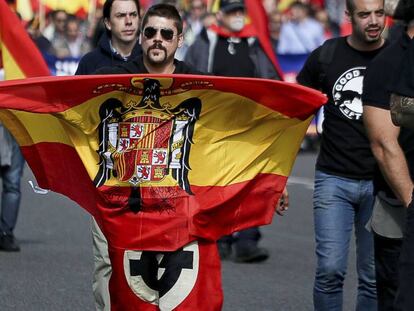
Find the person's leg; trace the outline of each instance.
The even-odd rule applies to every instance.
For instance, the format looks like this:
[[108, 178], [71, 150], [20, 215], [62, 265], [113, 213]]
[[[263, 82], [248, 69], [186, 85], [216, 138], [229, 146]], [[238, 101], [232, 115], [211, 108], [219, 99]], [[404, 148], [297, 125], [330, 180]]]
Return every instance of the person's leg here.
[[7, 251], [19, 251], [20, 249], [13, 235], [13, 231], [17, 222], [17, 218], [19, 209], [21, 196], [20, 185], [21, 178], [25, 162], [18, 145], [13, 138], [12, 145], [12, 151], [11, 166], [1, 168], [1, 173], [3, 181], [3, 189], [1, 199], [0, 230], [0, 249]]
[[398, 262], [401, 249], [402, 239], [392, 239], [380, 236], [374, 233], [375, 268], [376, 270], [377, 297], [378, 301], [378, 311], [393, 311], [394, 307], [393, 306], [397, 291], [398, 285]]
[[407, 215], [405, 229], [403, 239], [401, 252], [399, 266], [399, 286], [395, 303], [396, 310], [400, 311], [410, 311], [414, 310], [414, 199], [407, 210]]
[[356, 208], [355, 219], [355, 234], [356, 240], [357, 262], [358, 288], [356, 311], [377, 311], [377, 298], [375, 272], [374, 247], [373, 234], [366, 229], [366, 225], [371, 217], [375, 198], [373, 194], [373, 185], [371, 181], [360, 181], [359, 192], [359, 203]]
[[232, 252], [233, 236], [231, 235], [227, 235], [222, 237], [217, 241], [217, 244], [219, 255], [222, 260], [230, 259]]
[[108, 243], [103, 233], [99, 227], [95, 219], [92, 217], [92, 232], [94, 265], [93, 278], [93, 282], [92, 287], [95, 300], [95, 304], [96, 310], [103, 311], [108, 311], [111, 309], [109, 289], [109, 282], [112, 272], [112, 268], [108, 250]]
[[265, 260], [270, 256], [267, 250], [258, 246], [258, 242], [261, 238], [261, 234], [258, 227], [253, 227], [241, 231], [234, 234], [235, 244], [234, 242], [235, 250], [235, 262], [242, 262], [249, 263], [260, 262]]
[[315, 179], [314, 202], [314, 214], [315, 230], [317, 265], [314, 288], [314, 307], [316, 311], [331, 311], [342, 310], [343, 294], [343, 283], [345, 278], [347, 267], [347, 260], [349, 249], [349, 245], [353, 227], [354, 215], [353, 201], [357, 186], [354, 181], [316, 171]]

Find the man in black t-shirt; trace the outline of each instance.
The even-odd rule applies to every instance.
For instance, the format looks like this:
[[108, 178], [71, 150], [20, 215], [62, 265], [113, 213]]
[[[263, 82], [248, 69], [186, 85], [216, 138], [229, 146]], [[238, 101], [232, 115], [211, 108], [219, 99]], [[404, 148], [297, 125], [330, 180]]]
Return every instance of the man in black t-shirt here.
[[[374, 200], [372, 179], [375, 163], [362, 122], [362, 85], [366, 67], [371, 60], [381, 51], [385, 43], [381, 36], [385, 20], [383, 0], [351, 0], [346, 2], [346, 13], [352, 24], [351, 36], [334, 39], [312, 52], [297, 79], [301, 84], [324, 91], [330, 99], [324, 109], [324, 120], [320, 152], [316, 164], [314, 199], [314, 213], [317, 265], [314, 288], [314, 310], [342, 310], [342, 290], [347, 268], [347, 261], [352, 230], [355, 226], [357, 250], [358, 293], [356, 310], [377, 310], [373, 240], [372, 235], [365, 227], [371, 215]], [[330, 63], [326, 65], [326, 60], [321, 55], [332, 55]], [[325, 49], [332, 49], [328, 54]]]
[[[410, 26], [404, 34], [395, 42], [382, 51], [371, 63], [367, 70], [363, 89], [364, 121], [371, 144], [372, 150], [379, 166], [376, 170], [374, 178], [374, 188], [376, 196], [371, 223], [371, 227], [374, 232], [374, 237], [376, 272], [379, 310], [394, 310], [394, 302], [398, 287], [398, 264], [401, 248], [406, 210], [404, 206], [410, 202], [413, 185], [407, 165], [411, 163], [412, 171], [414, 167], [414, 131], [406, 129], [400, 129], [392, 124], [390, 112], [390, 84], [400, 73], [393, 70], [402, 66], [403, 57], [414, 34], [414, 27]], [[396, 188], [408, 188], [409, 198], [396, 197]]]

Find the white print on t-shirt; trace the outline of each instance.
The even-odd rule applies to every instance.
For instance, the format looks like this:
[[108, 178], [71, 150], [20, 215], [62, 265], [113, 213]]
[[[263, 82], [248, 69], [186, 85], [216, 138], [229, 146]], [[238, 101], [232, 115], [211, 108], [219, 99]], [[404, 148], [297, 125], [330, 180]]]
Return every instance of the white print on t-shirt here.
[[338, 106], [339, 110], [348, 118], [354, 120], [358, 120], [361, 118], [363, 109], [361, 97], [362, 99], [363, 78], [366, 67], [357, 67], [350, 69], [341, 75], [335, 83], [333, 89], [333, 97], [335, 106]]

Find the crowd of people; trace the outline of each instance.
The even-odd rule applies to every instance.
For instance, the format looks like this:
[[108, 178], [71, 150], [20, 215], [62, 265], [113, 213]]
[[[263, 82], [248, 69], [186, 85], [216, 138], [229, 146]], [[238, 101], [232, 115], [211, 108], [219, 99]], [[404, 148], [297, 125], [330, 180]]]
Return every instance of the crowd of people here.
[[[410, 293], [414, 280], [413, 235], [411, 231], [414, 159], [412, 130], [396, 127], [392, 123], [389, 104], [393, 93], [413, 98], [411, 83], [402, 84], [392, 69], [405, 68], [403, 62], [412, 44], [414, 13], [411, 6], [390, 15], [402, 20], [406, 25], [394, 39], [383, 39], [386, 18], [384, 0], [362, 0], [328, 1], [280, 1], [263, 1], [269, 20], [269, 30], [275, 54], [310, 54], [296, 78], [300, 84], [322, 91], [328, 95], [328, 102], [325, 107], [321, 146], [316, 165], [314, 195], [313, 199], [317, 264], [314, 287], [314, 310], [342, 310], [342, 290], [347, 269], [347, 262], [351, 232], [355, 230], [357, 249], [358, 292], [356, 310], [413, 310], [414, 298]], [[246, 22], [246, 7], [243, 0], [221, 0], [217, 14], [210, 13], [204, 0], [193, 0], [182, 6], [174, 1], [165, 1], [180, 9], [181, 18], [172, 6], [153, 6], [146, 14], [140, 7], [138, 0], [107, 0], [103, 8], [99, 8], [93, 21], [82, 21], [61, 10], [50, 13], [48, 26], [41, 30], [36, 19], [28, 23], [27, 29], [43, 53], [62, 58], [80, 58], [76, 74], [139, 73], [192, 73], [276, 79], [281, 78], [256, 39], [241, 35]], [[265, 261], [269, 255], [266, 249], [258, 246], [260, 232], [258, 228], [251, 228], [219, 239], [218, 250], [222, 260], [231, 258], [238, 262], [251, 263]], [[93, 228], [95, 263], [95, 277], [94, 290], [98, 309], [105, 309], [109, 303], [108, 286], [111, 267], [108, 261], [108, 245], [98, 226], [95, 222]], [[339, 36], [345, 15], [350, 22], [350, 35]], [[288, 195], [286, 190], [276, 212], [283, 213], [288, 207]], [[3, 227], [0, 242], [4, 243], [6, 237], [12, 237], [14, 224], [6, 231]], [[13, 239], [9, 250], [19, 250]], [[143, 14], [142, 28], [138, 21]], [[411, 72], [404, 72], [408, 80]]]
[[[329, 10], [333, 1], [307, 1], [288, 1], [288, 5], [283, 3], [278, 5], [278, 1], [272, 0], [262, 0], [268, 16], [270, 36], [274, 48], [274, 52], [278, 54], [308, 54], [328, 38], [338, 36], [341, 31], [341, 25], [345, 20], [343, 16], [335, 17], [336, 10]], [[41, 24], [39, 15], [27, 22], [26, 28], [48, 61], [49, 66], [53, 66], [57, 60], [66, 59], [67, 63], [79, 61], [81, 57], [98, 45], [101, 36], [105, 29], [102, 18], [103, 12], [103, 7], [97, 6], [93, 18], [83, 19], [67, 13], [63, 10], [50, 11], [46, 17], [46, 22]], [[183, 46], [178, 49], [176, 58], [181, 60], [185, 58], [188, 49], [194, 42], [199, 34], [216, 22], [216, 14], [212, 13], [205, 0], [175, 1], [165, 1], [174, 4], [178, 9], [183, 19], [184, 27], [183, 31], [184, 37]], [[76, 65], [66, 65], [70, 68], [62, 68], [61, 61], [56, 67], [52, 69], [55, 74], [62, 75], [69, 75], [75, 73]], [[340, 9], [341, 5], [334, 7]], [[145, 10], [141, 10], [141, 16]]]

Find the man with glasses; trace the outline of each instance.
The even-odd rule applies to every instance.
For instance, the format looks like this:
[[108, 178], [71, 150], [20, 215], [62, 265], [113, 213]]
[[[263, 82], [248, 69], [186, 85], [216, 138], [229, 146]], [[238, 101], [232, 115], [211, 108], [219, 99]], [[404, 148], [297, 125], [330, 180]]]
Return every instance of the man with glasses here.
[[[140, 38], [142, 53], [131, 61], [112, 67], [104, 67], [94, 72], [97, 74], [130, 74], [134, 73], [169, 74], [200, 74], [200, 72], [193, 70], [183, 62], [175, 59], [175, 54], [177, 50], [183, 43], [183, 26], [181, 18], [178, 12], [174, 6], [166, 4], [160, 4], [152, 6], [148, 9], [142, 20]], [[101, 243], [97, 244], [99, 248], [99, 252], [103, 257], [102, 264], [106, 264], [106, 267], [102, 267], [106, 272], [106, 279], [100, 280], [103, 282], [108, 282], [112, 270], [108, 252], [108, 245], [106, 240], [101, 231], [97, 229], [96, 234]], [[101, 310], [109, 310], [110, 304], [108, 294], [108, 300]], [[215, 256], [212, 252], [211, 256]]]
[[97, 71], [96, 73], [100, 74], [104, 73], [109, 74], [145, 73], [162, 74], [171, 74], [175, 73], [188, 74], [196, 74], [201, 72], [193, 70], [183, 62], [175, 59], [175, 54], [178, 48], [182, 46], [183, 42], [183, 27], [181, 19], [176, 8], [170, 5], [160, 4], [149, 8], [143, 18], [142, 22], [140, 39], [142, 51], [142, 56], [136, 58], [130, 62], [111, 68], [107, 67]]

